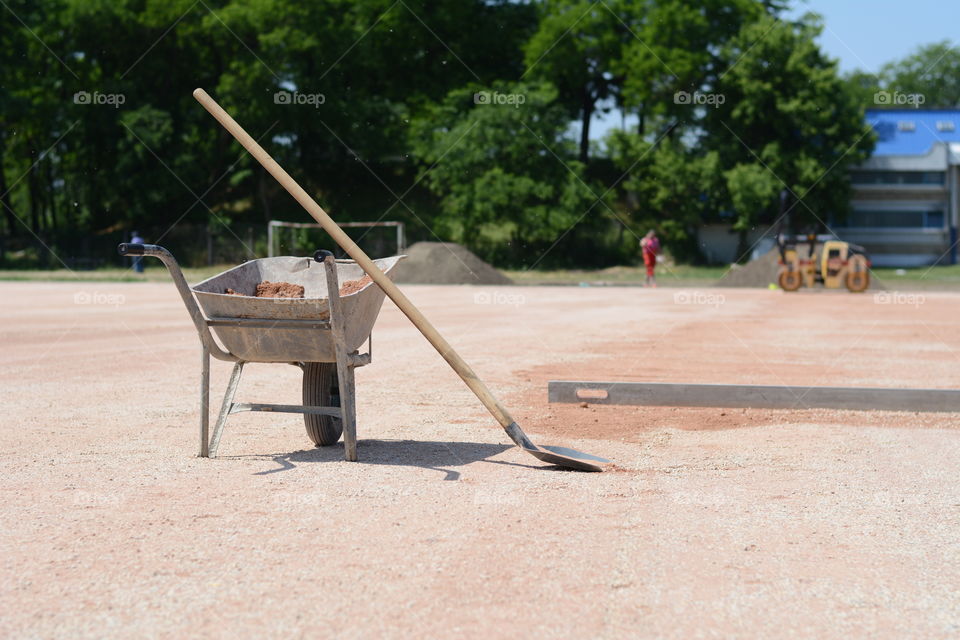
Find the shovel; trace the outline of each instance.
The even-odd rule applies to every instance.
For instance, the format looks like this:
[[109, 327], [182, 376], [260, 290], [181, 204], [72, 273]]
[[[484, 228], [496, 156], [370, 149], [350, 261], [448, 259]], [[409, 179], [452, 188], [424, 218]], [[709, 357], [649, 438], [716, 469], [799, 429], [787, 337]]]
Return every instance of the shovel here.
[[245, 130], [202, 89], [198, 88], [192, 93], [195, 98], [304, 208], [338, 244], [371, 278], [409, 319], [458, 375], [499, 423], [516, 445], [526, 452], [542, 461], [562, 467], [587, 471], [602, 471], [608, 460], [567, 448], [551, 446], [536, 446], [525, 434], [484, 383], [419, 310], [336, 223], [323, 209]]

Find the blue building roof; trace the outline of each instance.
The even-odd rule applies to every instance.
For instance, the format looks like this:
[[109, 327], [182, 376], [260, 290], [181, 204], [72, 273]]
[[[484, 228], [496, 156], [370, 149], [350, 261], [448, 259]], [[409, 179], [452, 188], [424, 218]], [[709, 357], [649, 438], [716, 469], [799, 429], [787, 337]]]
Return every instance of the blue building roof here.
[[960, 109], [926, 109], [907, 108], [903, 109], [867, 109], [866, 120], [878, 134], [878, 140], [873, 155], [878, 156], [901, 155], [927, 155], [936, 142], [960, 142]]

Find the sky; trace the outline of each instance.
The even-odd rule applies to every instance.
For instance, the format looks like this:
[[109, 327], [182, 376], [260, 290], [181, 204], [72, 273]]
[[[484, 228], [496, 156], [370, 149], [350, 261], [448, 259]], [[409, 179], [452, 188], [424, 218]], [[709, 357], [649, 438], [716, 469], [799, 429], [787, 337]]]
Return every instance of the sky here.
[[[786, 19], [798, 18], [808, 12], [821, 14], [825, 26], [818, 41], [823, 51], [831, 57], [839, 60], [841, 73], [846, 73], [856, 69], [876, 73], [885, 63], [903, 58], [921, 45], [946, 40], [960, 47], [960, 0], [793, 0], [794, 8], [785, 14]], [[610, 129], [621, 126], [620, 114], [614, 111], [605, 116], [598, 115], [591, 124], [591, 140], [602, 140]], [[628, 119], [627, 126], [631, 125], [636, 119]]]
[[796, 8], [787, 14], [787, 18], [798, 17], [809, 11], [820, 14], [824, 21], [824, 29], [819, 41], [822, 49], [833, 58], [839, 59], [842, 73], [858, 69], [874, 73], [885, 63], [905, 57], [920, 45], [950, 39], [955, 45], [960, 46], [960, 2], [952, 0], [807, 0], [794, 2]]

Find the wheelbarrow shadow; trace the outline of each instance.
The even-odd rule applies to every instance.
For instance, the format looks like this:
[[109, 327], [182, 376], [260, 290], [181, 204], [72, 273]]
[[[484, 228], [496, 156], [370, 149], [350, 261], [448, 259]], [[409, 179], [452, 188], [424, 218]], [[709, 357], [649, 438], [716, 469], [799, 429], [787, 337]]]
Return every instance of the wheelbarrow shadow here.
[[[457, 481], [461, 473], [450, 467], [459, 467], [480, 461], [524, 467], [528, 465], [489, 459], [511, 449], [512, 445], [469, 442], [454, 442], [366, 439], [358, 441], [359, 461], [349, 464], [361, 464], [403, 466], [412, 466], [439, 471], [445, 474], [444, 481]], [[297, 464], [310, 463], [338, 462], [344, 459], [343, 443], [334, 446], [314, 448], [266, 456], [281, 466], [254, 473], [254, 475], [267, 475], [296, 468]], [[235, 456], [239, 458], [248, 458], [251, 456]]]

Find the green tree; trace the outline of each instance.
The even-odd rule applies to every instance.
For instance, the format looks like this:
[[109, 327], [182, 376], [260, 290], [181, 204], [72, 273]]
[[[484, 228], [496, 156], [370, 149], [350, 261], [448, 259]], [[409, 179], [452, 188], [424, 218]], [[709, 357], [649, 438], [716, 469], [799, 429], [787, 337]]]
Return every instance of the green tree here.
[[960, 49], [946, 40], [918, 47], [916, 51], [902, 60], [886, 64], [881, 70], [880, 75], [884, 87], [889, 91], [895, 91], [905, 94], [920, 94], [924, 96], [923, 107], [960, 107]]
[[537, 83], [499, 84], [496, 94], [513, 98], [511, 103], [498, 104], [495, 98], [483, 99], [470, 88], [453, 90], [443, 102], [428, 111], [413, 124], [413, 151], [426, 169], [424, 180], [440, 201], [440, 213], [433, 223], [438, 234], [467, 244], [485, 254], [532, 263], [582, 219], [596, 198], [582, 180], [583, 166], [576, 159], [575, 145], [565, 136], [568, 120], [564, 107], [557, 103], [557, 90], [547, 84]]
[[706, 106], [704, 146], [718, 153], [722, 167], [730, 167], [725, 174], [730, 202], [737, 214], [735, 225], [744, 241], [746, 231], [763, 222], [770, 222], [778, 212], [778, 191], [788, 189], [788, 204], [794, 226], [823, 225], [831, 215], [842, 216], [848, 209], [850, 191], [848, 168], [868, 158], [875, 138], [864, 121], [864, 106], [837, 73], [836, 62], [824, 56], [814, 41], [822, 29], [816, 17], [810, 14], [797, 23], [787, 23], [765, 16], [746, 26], [723, 50], [724, 57], [735, 62], [716, 86], [716, 96], [723, 97]]
[[549, 81], [558, 88], [560, 104], [565, 105], [568, 118], [578, 118], [580, 123], [579, 161], [585, 164], [589, 158], [590, 126], [599, 102], [615, 94], [619, 86], [613, 72], [629, 34], [615, 12], [621, 1], [599, 2], [587, 0], [546, 0], [540, 4], [541, 15], [538, 28], [525, 47], [525, 60], [527, 69], [523, 77]]
[[659, 123], [655, 136], [664, 133], [679, 120], [695, 126], [690, 110], [674, 99], [678, 92], [691, 93], [713, 87], [727, 69], [731, 61], [718, 54], [718, 50], [741, 30], [742, 26], [757, 19], [766, 13], [775, 14], [782, 9], [780, 2], [759, 2], [755, 0], [650, 0], [642, 3], [624, 3], [619, 11], [621, 20], [630, 26], [631, 37], [626, 41], [622, 55], [615, 65], [616, 75], [622, 79], [623, 106], [639, 115], [639, 134], [644, 135], [652, 118]]
[[847, 86], [847, 90], [854, 98], [856, 103], [868, 108], [877, 106], [877, 95], [879, 91], [883, 90], [882, 81], [878, 75], [860, 70], [855, 70], [846, 74], [843, 78]]
[[[624, 216], [630, 223], [634, 236], [642, 235], [648, 227], [657, 229], [675, 257], [682, 260], [694, 260], [698, 258], [697, 229], [703, 222], [716, 217], [715, 206], [727, 195], [717, 152], [700, 153], [696, 150], [687, 149], [681, 142], [665, 140], [658, 144], [648, 142], [634, 132], [614, 131], [608, 138], [607, 142], [613, 162], [626, 176], [621, 185], [628, 213]], [[636, 247], [634, 242], [632, 248], [634, 256]]]

